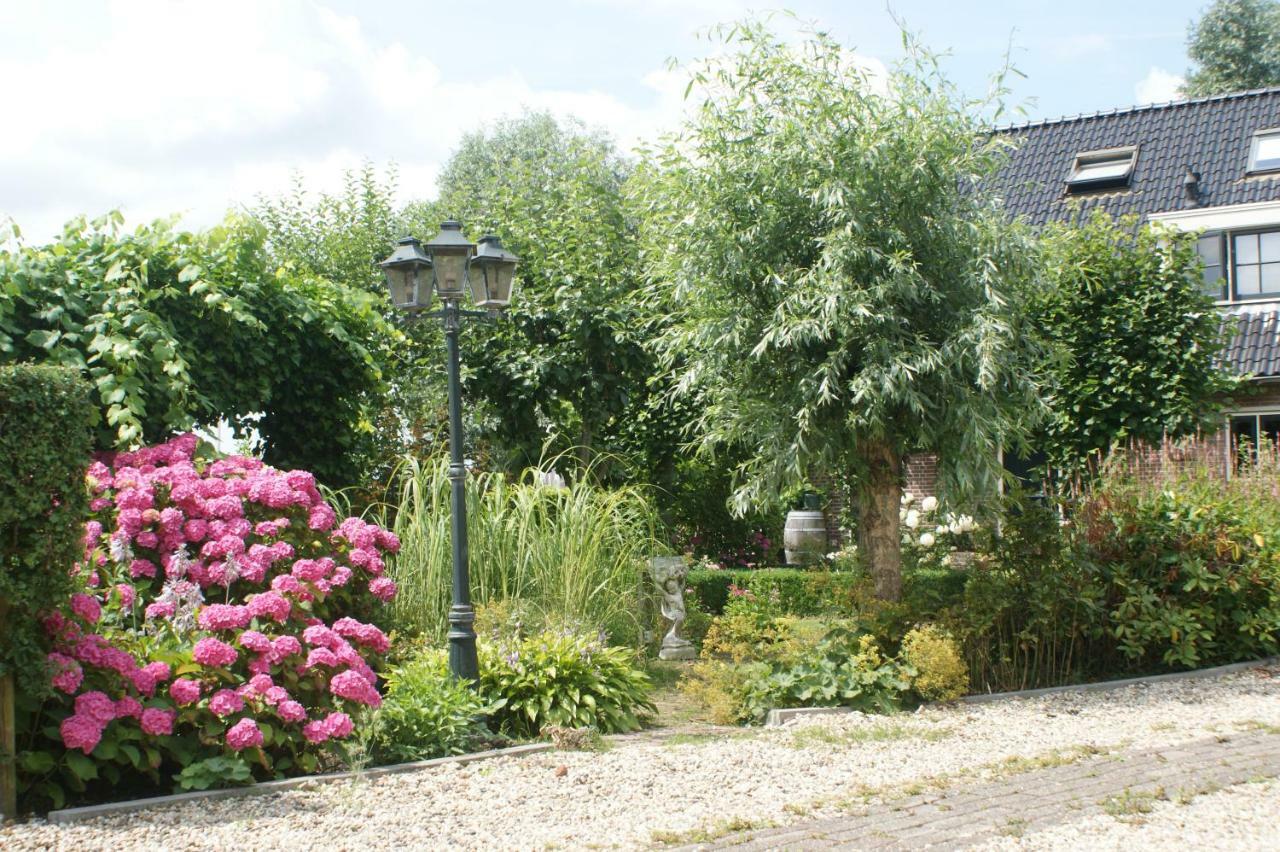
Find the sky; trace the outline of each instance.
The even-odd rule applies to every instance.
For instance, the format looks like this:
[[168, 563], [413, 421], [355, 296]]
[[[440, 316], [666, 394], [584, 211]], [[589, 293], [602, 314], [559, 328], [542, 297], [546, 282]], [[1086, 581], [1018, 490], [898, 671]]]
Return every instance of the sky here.
[[1148, 2], [970, 2], [966, 0], [894, 0], [891, 9], [881, 0], [791, 0], [783, 7], [729, 0], [493, 0], [483, 3], [403, 0], [0, 0], [0, 79], [5, 80], [4, 123], [0, 127], [0, 219], [13, 218], [29, 243], [50, 240], [71, 216], [122, 209], [131, 225], [176, 213], [189, 228], [214, 224], [231, 208], [284, 192], [298, 175], [312, 192], [337, 189], [344, 172], [366, 162], [398, 169], [400, 201], [432, 197], [437, 174], [462, 136], [528, 110], [547, 110], [607, 130], [625, 151], [679, 123], [686, 81], [680, 66], [715, 50], [705, 31], [713, 25], [783, 8], [829, 32], [873, 67], [892, 63], [902, 50], [897, 17], [934, 50], [949, 54], [943, 67], [965, 90], [979, 95], [1008, 53], [1019, 72], [1012, 98], [1031, 120], [1172, 99], [1186, 69], [1185, 34], [1208, 0]]

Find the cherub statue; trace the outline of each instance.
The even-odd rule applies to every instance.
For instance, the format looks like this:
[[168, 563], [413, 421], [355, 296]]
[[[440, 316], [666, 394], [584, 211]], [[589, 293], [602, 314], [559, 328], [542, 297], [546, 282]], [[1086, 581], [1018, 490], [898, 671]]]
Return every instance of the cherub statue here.
[[678, 635], [678, 629], [686, 618], [684, 592], [688, 566], [683, 557], [676, 556], [652, 557], [650, 561], [650, 573], [660, 594], [660, 607], [662, 616], [672, 622], [671, 627], [664, 637], [658, 656], [663, 660], [684, 660], [696, 658], [696, 651], [692, 643]]

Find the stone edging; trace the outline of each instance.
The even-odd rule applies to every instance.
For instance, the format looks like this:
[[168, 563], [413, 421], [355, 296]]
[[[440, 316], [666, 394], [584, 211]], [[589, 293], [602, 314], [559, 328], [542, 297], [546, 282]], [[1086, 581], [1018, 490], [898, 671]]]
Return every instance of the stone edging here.
[[204, 801], [280, 793], [314, 784], [365, 778], [408, 772], [450, 764], [462, 764], [502, 757], [516, 757], [548, 751], [555, 747], [549, 743], [534, 743], [513, 747], [373, 768], [360, 771], [322, 774], [262, 782], [246, 786], [194, 792], [57, 810], [49, 813], [46, 818], [51, 824], [67, 824], [84, 820], [129, 813], [152, 808]]
[[957, 700], [962, 703], [984, 703], [1008, 699], [1018, 699], [1070, 692], [1085, 692], [1106, 691], [1136, 685], [1152, 684], [1161, 682], [1210, 678], [1264, 666], [1280, 663], [1280, 655], [1255, 660], [1229, 664], [1210, 668], [1118, 680], [1050, 687], [1010, 692], [967, 695]]
[[[1141, 685], [1172, 681], [1210, 678], [1263, 666], [1280, 664], [1280, 655], [1265, 658], [1202, 669], [1118, 680], [1059, 686], [1009, 692], [967, 695], [956, 700], [960, 703], [976, 704], [1012, 699], [1023, 699], [1070, 692], [1084, 692], [1107, 691], [1135, 685]], [[796, 718], [819, 715], [835, 715], [852, 713], [851, 707], [819, 707], [815, 708], [778, 708], [770, 710], [764, 724], [768, 727], [783, 725]]]

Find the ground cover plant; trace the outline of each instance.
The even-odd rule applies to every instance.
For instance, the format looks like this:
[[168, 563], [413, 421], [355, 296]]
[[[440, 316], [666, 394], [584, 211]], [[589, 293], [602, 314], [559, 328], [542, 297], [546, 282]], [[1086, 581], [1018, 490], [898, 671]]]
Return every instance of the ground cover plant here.
[[20, 708], [18, 761], [30, 807], [161, 789], [200, 787], [314, 771], [328, 764], [353, 729], [352, 711], [381, 704], [374, 668], [390, 645], [381, 629], [352, 617], [392, 600], [396, 584], [384, 575], [386, 557], [399, 548], [394, 535], [358, 518], [338, 519], [308, 472], [275, 470], [252, 458], [198, 456], [196, 436], [188, 435], [92, 464], [87, 474], [92, 518], [85, 524], [82, 553], [74, 571], [80, 586], [64, 609], [47, 614], [44, 624], [53, 647], [46, 660], [53, 693], [43, 701], [32, 695]]

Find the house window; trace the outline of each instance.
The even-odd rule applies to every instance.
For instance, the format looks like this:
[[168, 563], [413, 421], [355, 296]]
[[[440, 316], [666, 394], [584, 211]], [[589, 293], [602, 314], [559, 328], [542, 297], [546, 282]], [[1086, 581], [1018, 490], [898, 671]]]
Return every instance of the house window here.
[[1236, 299], [1246, 299], [1280, 296], [1280, 230], [1232, 234], [1233, 281]]
[[1224, 236], [1220, 234], [1207, 234], [1199, 238], [1196, 244], [1196, 251], [1201, 260], [1203, 278], [1202, 288], [1203, 292], [1217, 300], [1223, 300], [1228, 298], [1224, 264]]
[[1075, 158], [1067, 186], [1068, 192], [1079, 192], [1096, 189], [1127, 186], [1133, 170], [1137, 151], [1136, 147], [1127, 147], [1097, 151], [1080, 153]]
[[1232, 415], [1230, 419], [1231, 446], [1235, 467], [1258, 462], [1259, 454], [1275, 454], [1277, 446], [1280, 442], [1280, 412], [1241, 413]]
[[1253, 138], [1251, 148], [1249, 172], [1259, 172], [1280, 170], [1280, 129], [1272, 129], [1258, 132]]

